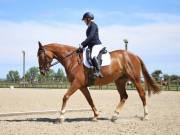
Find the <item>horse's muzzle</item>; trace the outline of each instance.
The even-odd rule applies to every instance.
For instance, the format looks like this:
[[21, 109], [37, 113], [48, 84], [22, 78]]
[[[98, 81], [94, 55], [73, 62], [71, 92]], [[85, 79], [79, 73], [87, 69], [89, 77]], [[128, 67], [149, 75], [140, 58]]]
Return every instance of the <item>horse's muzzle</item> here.
[[43, 75], [47, 75], [45, 74], [49, 71], [48, 67], [47, 69], [40, 69], [40, 74]]
[[40, 74], [43, 75], [47, 74], [46, 73], [45, 70], [40, 70]]

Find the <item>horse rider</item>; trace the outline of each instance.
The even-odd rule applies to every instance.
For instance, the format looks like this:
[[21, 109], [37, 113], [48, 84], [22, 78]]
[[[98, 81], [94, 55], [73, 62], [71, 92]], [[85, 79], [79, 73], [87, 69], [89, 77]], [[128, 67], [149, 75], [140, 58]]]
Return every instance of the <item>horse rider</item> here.
[[79, 48], [78, 48], [77, 52], [82, 52], [84, 48], [88, 46], [88, 47], [91, 51], [91, 55], [92, 63], [95, 69], [95, 73], [93, 74], [97, 77], [101, 77], [102, 78], [103, 76], [100, 71], [100, 64], [97, 58], [98, 53], [99, 55], [99, 50], [100, 50], [104, 47], [101, 44], [101, 42], [99, 38], [98, 29], [98, 28], [97, 24], [93, 21], [94, 19], [94, 15], [92, 13], [88, 12], [87, 12], [83, 15], [82, 19], [84, 22], [88, 27], [86, 31], [86, 34], [87, 38], [81, 43]]

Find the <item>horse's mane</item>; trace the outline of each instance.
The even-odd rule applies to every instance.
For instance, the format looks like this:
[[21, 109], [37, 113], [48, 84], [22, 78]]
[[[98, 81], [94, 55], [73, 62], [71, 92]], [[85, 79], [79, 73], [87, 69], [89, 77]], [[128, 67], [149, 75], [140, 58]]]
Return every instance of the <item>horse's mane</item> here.
[[43, 46], [46, 48], [58, 48], [62, 49], [73, 50], [78, 49], [75, 47], [70, 45], [66, 45], [57, 43], [51, 43]]
[[39, 54], [43, 51], [45, 50], [43, 49], [48, 50], [52, 50], [50, 51], [59, 50], [73, 51], [77, 49], [77, 48], [71, 45], [67, 45], [56, 43], [49, 43], [51, 44], [46, 44], [42, 47], [45, 49], [40, 48], [38, 49], [37, 56], [39, 56]]

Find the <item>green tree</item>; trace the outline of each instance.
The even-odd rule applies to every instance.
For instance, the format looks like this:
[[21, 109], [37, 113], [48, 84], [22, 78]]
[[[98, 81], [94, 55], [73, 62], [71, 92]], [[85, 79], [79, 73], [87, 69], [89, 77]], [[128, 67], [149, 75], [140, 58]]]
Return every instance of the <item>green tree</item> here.
[[171, 75], [170, 78], [170, 80], [175, 82], [176, 81], [180, 78], [178, 75]]
[[46, 76], [41, 75], [39, 71], [39, 68], [37, 67], [31, 67], [26, 73], [25, 75], [26, 81], [33, 83], [36, 82], [46, 82], [58, 80], [59, 81], [65, 81], [66, 79], [65, 75], [62, 69], [58, 69], [57, 73], [52, 69], [49, 70], [45, 75]]
[[52, 69], [50, 69], [45, 75], [46, 80], [51, 80], [52, 82], [55, 78], [55, 71]]
[[66, 77], [64, 71], [63, 70], [59, 68], [56, 74], [55, 75], [56, 80], [64, 82], [65, 80], [66, 82]]
[[151, 74], [153, 78], [157, 81], [160, 81], [160, 74], [162, 74], [162, 71], [160, 70], [156, 70]]
[[170, 77], [168, 74], [164, 74], [163, 77], [165, 81], [168, 81]]
[[18, 71], [15, 71], [11, 70], [11, 72], [10, 70], [6, 76], [7, 80], [9, 81], [16, 82], [20, 80], [20, 76]]
[[38, 67], [31, 67], [26, 73], [25, 75], [26, 81], [33, 83], [38, 81], [40, 77], [40, 75]]

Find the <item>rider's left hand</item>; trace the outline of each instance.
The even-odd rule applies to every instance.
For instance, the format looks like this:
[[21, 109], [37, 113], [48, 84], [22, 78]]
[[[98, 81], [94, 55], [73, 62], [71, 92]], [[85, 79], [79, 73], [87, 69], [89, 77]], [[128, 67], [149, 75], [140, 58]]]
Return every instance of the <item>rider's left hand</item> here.
[[78, 53], [82, 53], [83, 51], [83, 47], [81, 46], [75, 51]]

